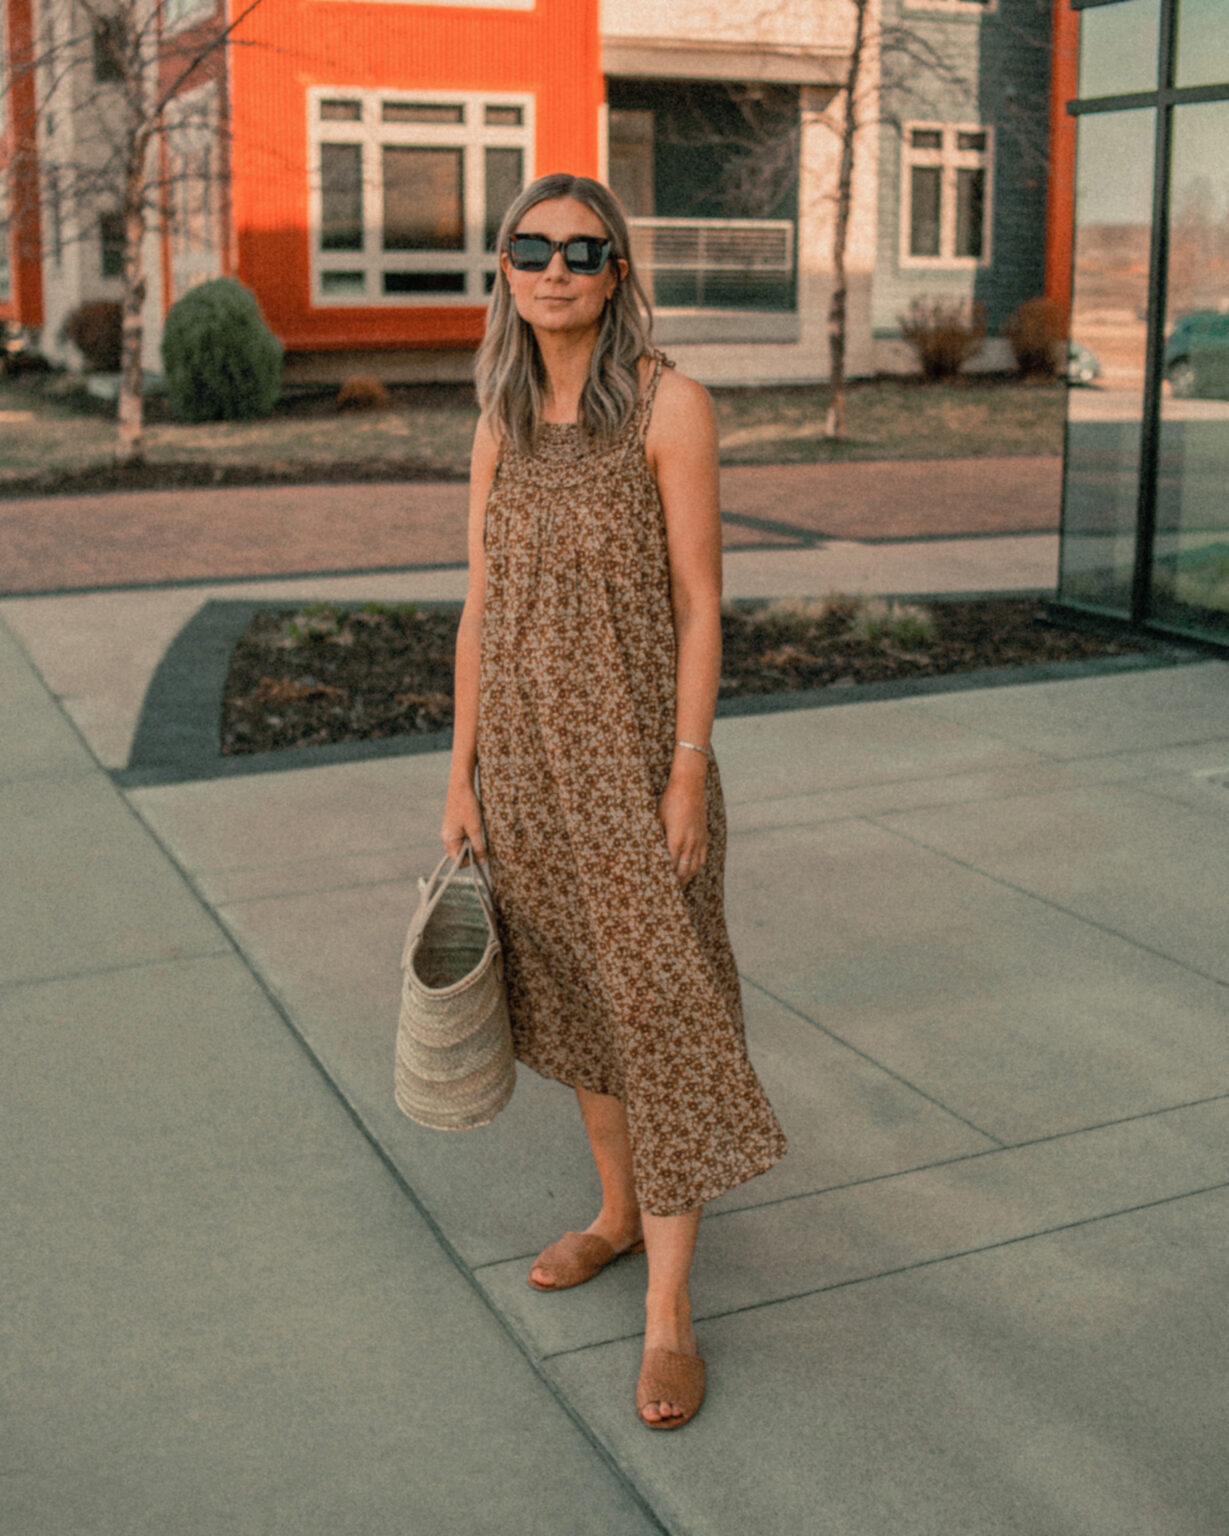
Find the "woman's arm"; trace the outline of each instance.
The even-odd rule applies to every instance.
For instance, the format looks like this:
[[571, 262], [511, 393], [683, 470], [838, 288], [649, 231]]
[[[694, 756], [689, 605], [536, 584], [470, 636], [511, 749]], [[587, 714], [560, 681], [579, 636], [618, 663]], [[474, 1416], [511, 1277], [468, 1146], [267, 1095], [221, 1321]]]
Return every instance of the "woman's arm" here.
[[[676, 739], [709, 748], [721, 667], [721, 542], [716, 421], [708, 392], [694, 381], [666, 370], [661, 378], [646, 442], [646, 452], [661, 496], [666, 526], [677, 659]], [[676, 744], [670, 778], [658, 807], [677, 875], [684, 884], [705, 864], [707, 855], [706, 778], [708, 759], [699, 752]]]
[[476, 430], [472, 452], [468, 523], [468, 589], [457, 633], [454, 690], [454, 721], [450, 776], [441, 834], [446, 850], [455, 857], [464, 838], [468, 836], [480, 861], [486, 858], [480, 806], [474, 785], [477, 728], [481, 629], [485, 580], [484, 528], [486, 504], [498, 457], [498, 444], [484, 418]]

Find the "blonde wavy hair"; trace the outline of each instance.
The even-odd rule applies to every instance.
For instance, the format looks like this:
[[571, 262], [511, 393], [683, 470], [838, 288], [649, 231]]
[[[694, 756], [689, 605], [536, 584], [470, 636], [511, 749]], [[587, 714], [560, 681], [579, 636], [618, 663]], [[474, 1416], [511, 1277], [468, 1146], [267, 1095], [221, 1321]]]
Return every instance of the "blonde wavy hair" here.
[[[612, 243], [611, 262], [626, 261], [629, 267], [605, 307], [586, 382], [580, 398], [579, 419], [583, 433], [591, 439], [612, 439], [625, 427], [635, 408], [639, 392], [638, 361], [650, 346], [652, 323], [651, 307], [634, 268], [626, 219], [612, 191], [593, 179], [561, 173], [541, 177], [525, 188], [506, 210], [495, 247], [502, 254], [527, 213], [538, 203], [557, 198], [572, 198], [588, 206], [602, 222]], [[475, 375], [479, 405], [496, 437], [525, 452], [531, 452], [537, 438], [544, 402], [545, 371], [533, 329], [519, 316], [502, 267], [496, 273], [485, 336], [476, 356]]]

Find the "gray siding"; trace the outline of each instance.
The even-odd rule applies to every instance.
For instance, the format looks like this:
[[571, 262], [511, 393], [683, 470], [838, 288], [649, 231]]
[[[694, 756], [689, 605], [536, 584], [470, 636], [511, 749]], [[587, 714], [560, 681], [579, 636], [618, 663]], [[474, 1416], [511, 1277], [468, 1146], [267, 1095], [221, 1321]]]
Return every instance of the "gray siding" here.
[[[1043, 292], [1044, 277], [1049, 71], [1050, 0], [998, 0], [998, 11], [982, 15], [974, 4], [959, 13], [920, 8], [901, 0], [881, 0], [885, 35], [898, 26], [935, 51], [959, 83], [913, 61], [885, 59], [880, 157], [878, 246], [871, 321], [877, 337], [899, 335], [898, 319], [914, 297], [976, 298], [984, 305], [991, 332], [996, 332], [1016, 305]], [[978, 123], [994, 129], [990, 265], [974, 269], [903, 269], [900, 261], [902, 201], [900, 122], [912, 119], [948, 123]]]

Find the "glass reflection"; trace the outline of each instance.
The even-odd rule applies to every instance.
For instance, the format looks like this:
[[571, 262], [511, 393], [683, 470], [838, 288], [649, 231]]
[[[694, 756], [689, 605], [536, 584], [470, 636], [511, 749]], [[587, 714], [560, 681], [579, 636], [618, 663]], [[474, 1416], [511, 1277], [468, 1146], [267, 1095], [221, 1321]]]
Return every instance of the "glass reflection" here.
[[1118, 3], [1080, 11], [1079, 97], [1084, 99], [1157, 89], [1160, 10], [1160, 0], [1122, 0]]
[[1181, 0], [1178, 16], [1178, 39], [1175, 83], [1180, 87], [1219, 84], [1229, 80], [1229, 11], [1224, 0]]
[[1082, 116], [1078, 125], [1075, 251], [1071, 333], [1072, 345], [1093, 355], [1101, 368], [1094, 383], [1070, 387], [1059, 586], [1061, 600], [1129, 616], [1131, 606], [1146, 349], [1148, 277], [1151, 218], [1154, 111], [1150, 109]]
[[1176, 107], [1174, 114], [1170, 204], [1170, 242], [1156, 528], [1153, 552], [1152, 616], [1169, 625], [1221, 635], [1229, 628], [1229, 451], [1229, 168], [1223, 150], [1229, 139], [1229, 101]]

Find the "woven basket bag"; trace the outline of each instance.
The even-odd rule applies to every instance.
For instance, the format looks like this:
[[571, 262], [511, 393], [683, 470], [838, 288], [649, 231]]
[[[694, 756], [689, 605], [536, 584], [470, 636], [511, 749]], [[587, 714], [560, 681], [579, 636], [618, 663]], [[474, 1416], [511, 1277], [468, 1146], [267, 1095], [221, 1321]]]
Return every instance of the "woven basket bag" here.
[[402, 961], [403, 986], [395, 1053], [394, 1094], [397, 1107], [414, 1122], [434, 1129], [459, 1130], [488, 1124], [510, 1098], [516, 1079], [500, 945], [489, 884], [467, 840], [454, 860], [445, 856], [429, 878], [419, 880], [419, 904], [409, 927]]

